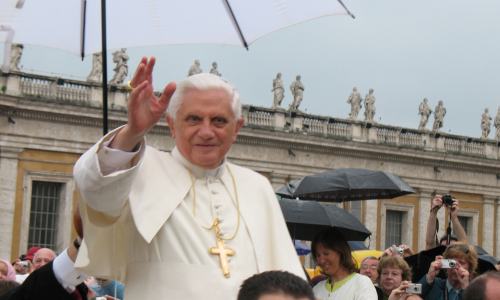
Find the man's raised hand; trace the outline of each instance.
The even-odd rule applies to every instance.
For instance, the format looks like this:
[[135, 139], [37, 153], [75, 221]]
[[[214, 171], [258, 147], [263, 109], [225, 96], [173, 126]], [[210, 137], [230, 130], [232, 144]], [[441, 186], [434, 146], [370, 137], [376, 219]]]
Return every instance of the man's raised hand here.
[[109, 147], [129, 152], [133, 150], [147, 133], [161, 118], [167, 109], [170, 99], [176, 88], [176, 83], [172, 82], [167, 85], [164, 90], [161, 97], [157, 98], [154, 93], [153, 84], [153, 78], [152, 74], [155, 62], [155, 56], [148, 60], [144, 55], [131, 81], [131, 85], [134, 89], [130, 94], [127, 107], [128, 111], [128, 122], [120, 132], [116, 136], [110, 144]]

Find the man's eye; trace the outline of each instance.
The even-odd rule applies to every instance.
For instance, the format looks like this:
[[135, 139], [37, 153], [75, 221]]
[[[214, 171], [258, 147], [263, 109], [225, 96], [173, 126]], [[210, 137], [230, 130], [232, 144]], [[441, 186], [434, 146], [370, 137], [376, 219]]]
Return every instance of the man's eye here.
[[187, 122], [188, 121], [194, 122], [198, 120], [199, 118], [195, 116], [190, 116], [187, 118]]
[[217, 118], [213, 119], [213, 122], [217, 124], [225, 124], [226, 122], [226, 120], [222, 118]]

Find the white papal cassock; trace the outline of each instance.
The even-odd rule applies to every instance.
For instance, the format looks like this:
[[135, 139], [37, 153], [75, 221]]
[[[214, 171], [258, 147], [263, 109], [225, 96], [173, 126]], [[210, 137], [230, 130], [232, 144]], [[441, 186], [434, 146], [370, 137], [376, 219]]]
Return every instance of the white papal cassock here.
[[[106, 147], [112, 137], [117, 133], [118, 129], [106, 136], [80, 158], [75, 167], [74, 176], [84, 201], [80, 201], [80, 210], [84, 226], [84, 240], [75, 265], [76, 269], [93, 276], [117, 280], [126, 283], [124, 299], [234, 299], [243, 280], [257, 273], [270, 270], [285, 270], [304, 278], [304, 274], [284, 221], [282, 213], [271, 186], [266, 178], [250, 170], [225, 162], [216, 170], [205, 170], [189, 163], [176, 148], [170, 153], [161, 152], [151, 147], [143, 147], [130, 161], [124, 163], [118, 150], [112, 150]], [[234, 239], [225, 241], [225, 246], [235, 250], [235, 255], [229, 257], [231, 277], [223, 277], [219, 256], [210, 254], [208, 249], [216, 246], [216, 233], [201, 226], [210, 227], [218, 215], [222, 238], [231, 238], [236, 231], [238, 220], [235, 189], [229, 170], [233, 173], [241, 214], [240, 227]], [[193, 174], [196, 198], [196, 218], [193, 213], [194, 192], [188, 168]], [[106, 175], [109, 170], [118, 170]]]

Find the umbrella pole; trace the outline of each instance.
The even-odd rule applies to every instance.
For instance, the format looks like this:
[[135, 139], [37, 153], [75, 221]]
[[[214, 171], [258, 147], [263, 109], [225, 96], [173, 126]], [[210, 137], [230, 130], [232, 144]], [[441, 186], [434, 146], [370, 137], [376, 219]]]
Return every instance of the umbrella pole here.
[[108, 97], [107, 74], [107, 62], [106, 55], [107, 51], [106, 34], [106, 0], [101, 0], [101, 13], [102, 45], [102, 57], [103, 71], [102, 75], [103, 85], [103, 135], [106, 135], [108, 132]]

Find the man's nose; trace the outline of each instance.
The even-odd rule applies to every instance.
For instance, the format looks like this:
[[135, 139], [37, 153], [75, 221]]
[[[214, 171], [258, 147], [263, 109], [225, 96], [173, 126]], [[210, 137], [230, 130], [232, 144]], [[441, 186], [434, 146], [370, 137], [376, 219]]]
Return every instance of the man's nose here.
[[210, 120], [204, 120], [201, 125], [200, 129], [198, 131], [199, 136], [205, 139], [209, 139], [213, 137], [214, 133], [212, 128]]

